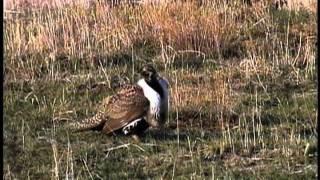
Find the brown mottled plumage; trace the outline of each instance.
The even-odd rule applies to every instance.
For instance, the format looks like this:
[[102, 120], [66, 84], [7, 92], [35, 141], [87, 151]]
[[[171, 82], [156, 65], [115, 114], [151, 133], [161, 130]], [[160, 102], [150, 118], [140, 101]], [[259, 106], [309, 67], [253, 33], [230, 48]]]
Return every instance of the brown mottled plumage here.
[[70, 124], [71, 128], [77, 131], [82, 131], [94, 129], [101, 129], [103, 132], [108, 134], [113, 132], [119, 130], [124, 127], [129, 123], [137, 119], [144, 118], [147, 114], [149, 107], [149, 101], [144, 95], [142, 88], [137, 85], [131, 85], [127, 84], [122, 86], [116, 93], [115, 95], [107, 97], [103, 101], [98, 113], [94, 116], [90, 118], [82, 120], [83, 121]]

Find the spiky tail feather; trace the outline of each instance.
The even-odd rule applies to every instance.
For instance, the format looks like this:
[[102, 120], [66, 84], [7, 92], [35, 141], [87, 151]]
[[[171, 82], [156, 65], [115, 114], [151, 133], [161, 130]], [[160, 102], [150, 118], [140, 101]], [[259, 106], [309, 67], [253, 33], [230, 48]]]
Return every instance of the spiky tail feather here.
[[90, 130], [97, 129], [104, 124], [105, 120], [104, 113], [102, 112], [98, 112], [97, 114], [90, 118], [87, 118], [83, 120], [78, 122], [70, 123], [68, 126], [68, 128], [75, 132]]

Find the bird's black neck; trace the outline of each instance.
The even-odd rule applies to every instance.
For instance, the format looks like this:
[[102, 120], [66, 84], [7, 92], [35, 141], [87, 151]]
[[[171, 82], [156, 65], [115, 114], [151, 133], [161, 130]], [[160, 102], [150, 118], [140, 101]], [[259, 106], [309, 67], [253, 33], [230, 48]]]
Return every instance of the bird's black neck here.
[[147, 84], [159, 94], [162, 99], [164, 95], [164, 91], [158, 79], [156, 78], [154, 78], [150, 81], [146, 81]]

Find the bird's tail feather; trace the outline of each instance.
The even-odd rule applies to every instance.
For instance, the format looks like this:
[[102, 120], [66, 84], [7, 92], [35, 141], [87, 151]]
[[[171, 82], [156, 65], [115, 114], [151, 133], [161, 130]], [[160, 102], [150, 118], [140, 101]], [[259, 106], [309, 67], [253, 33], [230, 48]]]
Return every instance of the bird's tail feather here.
[[102, 112], [98, 112], [96, 115], [90, 118], [87, 118], [81, 121], [77, 122], [70, 123], [68, 126], [68, 128], [75, 132], [90, 130], [98, 129], [104, 124], [105, 120], [104, 113]]

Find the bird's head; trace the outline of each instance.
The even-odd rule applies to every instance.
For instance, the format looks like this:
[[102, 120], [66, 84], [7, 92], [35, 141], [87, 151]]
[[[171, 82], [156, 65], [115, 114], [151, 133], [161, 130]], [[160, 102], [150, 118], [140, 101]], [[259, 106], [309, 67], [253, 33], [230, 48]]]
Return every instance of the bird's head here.
[[144, 79], [148, 82], [150, 82], [158, 77], [158, 74], [156, 70], [152, 65], [148, 64], [146, 65], [144, 65], [141, 70], [140, 73]]

